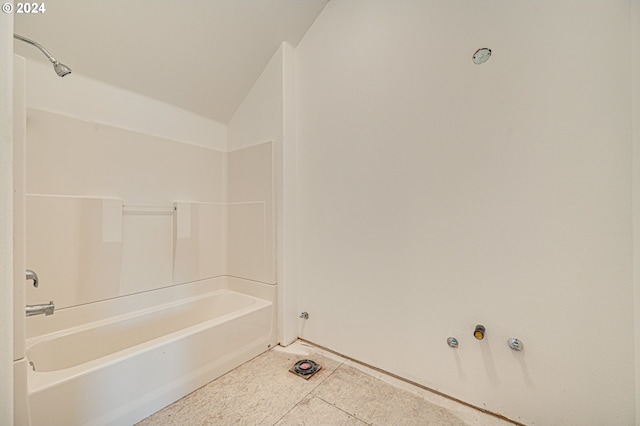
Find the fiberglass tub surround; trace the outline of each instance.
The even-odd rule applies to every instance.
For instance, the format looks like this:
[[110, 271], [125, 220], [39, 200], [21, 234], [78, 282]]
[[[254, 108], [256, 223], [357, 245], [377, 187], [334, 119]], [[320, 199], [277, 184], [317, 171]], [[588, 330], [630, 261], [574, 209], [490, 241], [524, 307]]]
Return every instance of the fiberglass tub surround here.
[[[32, 264], [51, 280], [70, 284], [62, 292], [53, 283], [32, 288], [34, 296], [60, 300], [55, 316], [30, 317], [28, 321], [27, 359], [32, 369], [27, 375], [32, 424], [43, 424], [54, 419], [54, 424], [78, 425], [95, 424], [127, 424], [141, 419], [275, 345], [275, 286], [228, 277], [224, 274], [222, 238], [227, 214], [225, 205], [217, 203], [176, 203], [168, 208], [123, 205], [120, 200], [54, 196], [27, 196], [28, 224], [33, 224], [26, 235]], [[52, 234], [64, 246], [77, 245], [72, 249], [49, 254], [32, 239]], [[57, 226], [46, 227], [51, 217], [57, 218]], [[260, 214], [264, 208], [250, 210]], [[262, 202], [245, 204], [263, 206]], [[134, 256], [139, 249], [144, 256]]]
[[[36, 303], [40, 299], [55, 300], [58, 309], [156, 289], [161, 287], [224, 275], [224, 236], [227, 205], [220, 203], [192, 203], [178, 202], [162, 206], [125, 205], [121, 199], [51, 195], [27, 194], [27, 261], [38, 274], [44, 285], [27, 290], [27, 301]], [[49, 250], [56, 246], [60, 250]]]
[[[93, 124], [33, 109], [28, 171], [32, 173], [25, 200], [27, 267], [38, 274], [40, 286], [26, 285], [26, 304], [55, 301], [55, 315], [26, 318], [26, 360], [31, 364], [26, 378], [31, 423], [77, 425], [132, 424], [275, 345], [275, 283], [272, 175], [272, 143], [267, 143], [229, 153], [203, 149], [101, 125], [97, 134]], [[52, 154], [42, 155], [52, 145], [46, 136], [62, 125], [67, 136]], [[125, 141], [132, 155], [126, 159], [99, 155]], [[68, 180], [65, 176], [84, 176], [83, 165], [96, 164], [96, 172], [83, 179]], [[113, 186], [108, 197], [93, 192], [106, 180]], [[137, 168], [136, 174], [145, 176], [144, 184], [132, 185], [129, 178]], [[87, 158], [80, 163], [64, 156], [67, 151]], [[122, 175], [113, 176], [113, 169], [124, 170]], [[66, 194], [52, 193], [63, 187]], [[166, 163], [176, 163], [167, 171]], [[149, 158], [150, 149], [158, 154]]]

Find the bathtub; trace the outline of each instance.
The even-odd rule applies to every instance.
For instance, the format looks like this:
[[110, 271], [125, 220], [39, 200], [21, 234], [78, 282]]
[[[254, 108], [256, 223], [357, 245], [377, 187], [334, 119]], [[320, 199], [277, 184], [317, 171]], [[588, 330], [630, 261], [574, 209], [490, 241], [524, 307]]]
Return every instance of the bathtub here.
[[27, 340], [27, 359], [32, 366], [27, 377], [28, 397], [32, 425], [130, 425], [173, 402], [268, 349], [273, 343], [273, 302], [227, 289], [223, 289], [173, 302], [61, 330]]

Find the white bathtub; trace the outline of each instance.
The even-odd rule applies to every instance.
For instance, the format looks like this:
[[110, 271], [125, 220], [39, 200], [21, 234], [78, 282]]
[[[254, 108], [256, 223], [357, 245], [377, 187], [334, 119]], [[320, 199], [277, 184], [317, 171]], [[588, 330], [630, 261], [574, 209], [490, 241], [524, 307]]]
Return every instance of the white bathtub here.
[[28, 339], [27, 344], [27, 358], [36, 369], [28, 372], [28, 393], [32, 425], [130, 425], [189, 393], [266, 350], [273, 342], [273, 302], [225, 289], [150, 308]]

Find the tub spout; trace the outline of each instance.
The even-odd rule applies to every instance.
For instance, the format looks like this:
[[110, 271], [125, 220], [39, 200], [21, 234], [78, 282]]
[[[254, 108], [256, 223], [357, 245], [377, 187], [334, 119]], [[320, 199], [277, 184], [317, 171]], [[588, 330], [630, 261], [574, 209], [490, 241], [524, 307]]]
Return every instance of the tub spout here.
[[46, 316], [51, 315], [54, 313], [55, 306], [53, 301], [51, 301], [47, 304], [33, 305], [26, 305], [26, 317], [42, 314]]

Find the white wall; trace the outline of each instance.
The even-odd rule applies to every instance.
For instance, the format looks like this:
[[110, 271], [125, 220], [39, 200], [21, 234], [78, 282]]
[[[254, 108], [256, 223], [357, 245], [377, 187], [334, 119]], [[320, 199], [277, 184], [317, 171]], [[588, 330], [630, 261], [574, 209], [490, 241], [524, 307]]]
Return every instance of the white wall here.
[[231, 151], [269, 141], [282, 141], [282, 109], [283, 102], [282, 95], [283, 87], [282, 72], [284, 43], [275, 53], [247, 95], [230, 120], [228, 126], [228, 139], [227, 150]]
[[[23, 271], [27, 268], [25, 264], [24, 227], [25, 175], [24, 171], [26, 131], [25, 59], [14, 54], [13, 96], [13, 183], [13, 271]], [[25, 357], [24, 337], [25, 314], [21, 309], [14, 309], [14, 361]], [[25, 305], [25, 275], [15, 273], [14, 278], [14, 307], [20, 307]]]
[[[215, 203], [224, 218], [222, 274], [275, 285], [275, 213], [273, 159], [274, 143], [265, 141], [282, 140], [282, 47], [276, 54], [235, 117], [233, 150], [229, 153], [190, 144], [178, 143], [187, 139], [164, 128], [153, 129], [146, 126], [145, 117], [159, 107], [158, 102], [112, 88], [74, 74], [67, 79], [79, 77], [80, 84], [65, 86], [38, 67], [30, 76], [28, 92], [38, 91], [38, 95], [29, 95], [27, 161], [27, 193], [95, 198], [90, 200], [74, 198], [30, 197], [29, 202], [42, 206], [29, 210], [43, 213], [31, 214], [29, 223], [27, 259], [34, 266], [38, 261], [42, 282], [47, 279], [66, 282], [65, 291], [45, 286], [27, 291], [27, 300], [35, 304], [35, 298], [54, 297], [58, 308], [102, 299], [98, 295], [119, 296], [177, 283], [171, 279], [171, 258], [187, 246], [171, 247], [172, 217], [108, 216], [112, 228], [121, 219], [123, 237], [119, 244], [97, 244], [86, 212], [95, 211], [92, 221], [105, 222], [104, 203], [96, 198], [120, 199], [125, 206], [145, 206], [170, 205], [177, 201]], [[94, 281], [91, 288], [79, 277], [84, 275], [73, 263], [77, 262], [92, 270], [108, 270], [113, 277]], [[48, 234], [59, 247], [69, 245], [76, 248], [62, 250], [60, 260], [46, 254], [46, 244], [36, 244]], [[180, 114], [172, 116], [173, 111], [164, 108], [162, 120], [178, 123], [188, 137], [191, 121], [182, 122]], [[78, 250], [79, 238], [64, 230], [74, 230], [80, 226], [74, 218], [75, 213], [85, 217], [82, 248]], [[89, 105], [85, 112], [66, 100], [56, 100], [63, 89], [78, 102]], [[85, 259], [73, 258], [63, 252], [90, 254], [96, 263], [95, 268]], [[121, 107], [114, 112], [99, 101], [103, 95]], [[152, 247], [143, 248], [152, 234], [157, 241]], [[65, 234], [55, 236], [51, 224], [57, 214], [56, 230]], [[221, 135], [209, 132], [216, 145], [227, 145], [216, 139]], [[101, 261], [92, 253], [94, 249], [103, 255]], [[249, 125], [249, 120], [259, 120], [260, 125]], [[145, 264], [155, 264], [150, 270]], [[158, 131], [163, 138], [151, 133]]]
[[[28, 142], [27, 147], [27, 194], [39, 194], [122, 199], [123, 205], [170, 206], [175, 201], [224, 203], [226, 194], [226, 126], [160, 102], [89, 79], [76, 72], [62, 79], [56, 76], [49, 67], [34, 61], [27, 61]], [[174, 284], [171, 274], [173, 216], [135, 216], [121, 217], [124, 240], [122, 244], [122, 275], [119, 261], [108, 267], [115, 279], [104, 278], [108, 285], [93, 279], [93, 287], [81, 288], [82, 300], [74, 282], [48, 273], [46, 266], [38, 263], [43, 284], [39, 289], [27, 288], [27, 298], [30, 303], [40, 303], [48, 292], [59, 308], [101, 299], [98, 295], [112, 297]], [[35, 268], [37, 251], [41, 246], [31, 244], [27, 251], [27, 261]], [[66, 292], [57, 290], [46, 284], [54, 281], [67, 282]], [[152, 236], [157, 240], [152, 247], [141, 250], [145, 238]], [[78, 271], [58, 271], [55, 267], [48, 272], [68, 273], [75, 277]], [[134, 253], [135, 259], [128, 260], [132, 251], [145, 253], [144, 257]], [[143, 271], [146, 280], [135, 279]], [[41, 215], [51, 225], [53, 218]], [[31, 200], [46, 203], [46, 198]], [[74, 280], [83, 283], [87, 280]]]
[[[277, 262], [274, 280], [278, 285], [278, 339], [281, 344], [289, 344], [297, 338], [297, 325], [295, 297], [296, 288], [294, 275], [295, 261], [293, 257], [295, 233], [294, 225], [295, 215], [289, 215], [295, 199], [295, 127], [293, 91], [294, 47], [284, 42], [274, 55], [230, 121], [228, 127], [228, 140], [229, 160], [237, 155], [234, 151], [246, 147], [251, 147], [265, 141], [272, 141], [274, 176], [274, 191]], [[270, 158], [262, 158], [261, 162], [271, 162]], [[236, 173], [238, 181], [242, 173]], [[288, 249], [288, 257], [282, 254]], [[246, 167], [236, 167], [238, 171]], [[286, 156], [288, 161], [282, 162]], [[229, 181], [229, 189], [233, 185]], [[228, 198], [233, 201], [233, 195]]]
[[0, 410], [0, 424], [13, 425], [13, 269], [12, 265], [13, 261], [12, 239], [13, 231], [12, 217], [13, 213], [13, 189], [12, 168], [13, 156], [12, 152], [13, 136], [12, 128], [13, 124], [13, 15], [2, 13], [0, 17], [0, 190], [0, 339], [3, 343], [0, 347]]
[[279, 198], [277, 227], [278, 253], [277, 258], [279, 290], [279, 333], [280, 343], [286, 345], [296, 340], [299, 334], [298, 326], [305, 322], [299, 318], [297, 299], [297, 261], [296, 257], [298, 240], [297, 229], [296, 179], [297, 167], [295, 83], [295, 49], [291, 46], [285, 44], [283, 54], [283, 142], [279, 145], [280, 151], [276, 154], [277, 189], [276, 194]]
[[276, 284], [274, 179], [273, 164], [273, 143], [268, 142], [229, 152], [226, 156], [227, 178], [227, 219], [226, 223], [227, 233], [227, 275], [248, 279], [267, 284]]
[[37, 109], [29, 109], [27, 129], [27, 193], [34, 194], [71, 195], [121, 198], [125, 204], [138, 205], [159, 205], [170, 204], [175, 201], [193, 201], [222, 202], [224, 198], [224, 152], [181, 143], [168, 139], [102, 124], [96, 121], [86, 121]]
[[[32, 304], [55, 299], [57, 309], [176, 284], [172, 269], [174, 258], [174, 220], [171, 208], [175, 202], [223, 203], [225, 199], [226, 171], [226, 153], [137, 132], [35, 109], [28, 109], [26, 164], [26, 194], [46, 195], [50, 197], [27, 197], [27, 266], [39, 273], [42, 285], [37, 289], [27, 287], [27, 301]], [[121, 206], [167, 206], [168, 215], [144, 214], [123, 215]], [[224, 221], [224, 214], [220, 213], [215, 223], [220, 224]], [[55, 245], [59, 250], [52, 255], [49, 251]], [[81, 222], [73, 217], [83, 217]], [[102, 234], [108, 228], [108, 236]]]
[[154, 99], [150, 98], [85, 77], [78, 71], [74, 70], [72, 74], [61, 79], [57, 76], [50, 65], [29, 59], [27, 66], [28, 107], [53, 112], [87, 121], [107, 125], [217, 150], [224, 151], [226, 146], [226, 125]]
[[13, 241], [13, 304], [14, 312], [13, 318], [14, 386], [13, 390], [14, 406], [14, 425], [30, 425], [29, 410], [27, 396], [27, 370], [28, 366], [25, 354], [26, 321], [24, 308], [26, 304], [26, 289], [30, 282], [25, 282], [25, 198], [25, 147], [26, 137], [26, 59], [14, 54], [13, 97]]
[[633, 151], [633, 216], [634, 238], [634, 276], [635, 350], [636, 419], [640, 419], [640, 0], [633, 0], [631, 10], [632, 44], [631, 42], [632, 78], [632, 108], [631, 115], [632, 119]]
[[[485, 2], [340, 0], [329, 3], [296, 50], [297, 153], [298, 308], [309, 312], [302, 337], [491, 411], [528, 424], [634, 424], [634, 370], [631, 201], [630, 46], [629, 1]], [[483, 66], [473, 64], [470, 57], [479, 47], [491, 47], [494, 56]], [[517, 354], [506, 346], [509, 336], [522, 339], [525, 350]], [[472, 338], [473, 327], [480, 322], [488, 328], [484, 341]], [[454, 351], [444, 343], [449, 335], [460, 339], [460, 348]]]

